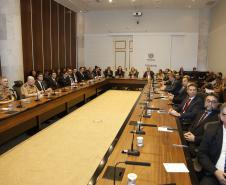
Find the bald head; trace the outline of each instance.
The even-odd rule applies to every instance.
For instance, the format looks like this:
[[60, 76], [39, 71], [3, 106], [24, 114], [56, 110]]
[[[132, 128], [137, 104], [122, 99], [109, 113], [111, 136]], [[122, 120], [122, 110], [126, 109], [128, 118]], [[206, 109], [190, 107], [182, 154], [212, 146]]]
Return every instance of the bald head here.
[[34, 85], [35, 81], [34, 77], [32, 76], [28, 76], [27, 79], [27, 83], [30, 85]]

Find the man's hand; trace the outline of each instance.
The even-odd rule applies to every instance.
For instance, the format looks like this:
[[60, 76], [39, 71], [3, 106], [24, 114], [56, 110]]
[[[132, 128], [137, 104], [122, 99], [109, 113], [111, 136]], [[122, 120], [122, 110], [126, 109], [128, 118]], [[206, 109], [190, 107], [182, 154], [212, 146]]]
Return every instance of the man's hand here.
[[192, 132], [188, 132], [184, 134], [185, 139], [190, 142], [194, 142], [195, 141], [195, 137], [194, 134], [190, 133]]
[[173, 108], [169, 109], [168, 113], [174, 116], [179, 117], [181, 116], [180, 113], [179, 113], [173, 109], [171, 109]]
[[220, 183], [222, 185], [226, 185], [226, 173], [224, 173], [224, 172], [220, 170], [216, 170], [214, 173], [214, 174]]

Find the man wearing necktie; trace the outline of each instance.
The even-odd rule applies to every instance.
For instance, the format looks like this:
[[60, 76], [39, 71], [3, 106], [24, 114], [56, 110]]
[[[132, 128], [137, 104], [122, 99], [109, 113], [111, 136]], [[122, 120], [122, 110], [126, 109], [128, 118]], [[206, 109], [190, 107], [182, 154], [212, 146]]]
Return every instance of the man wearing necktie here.
[[43, 75], [44, 74], [40, 73], [37, 75], [37, 81], [36, 79], [35, 84], [38, 89], [41, 93], [47, 92], [51, 92], [53, 90], [50, 88], [48, 88], [47, 84], [43, 79]]
[[182, 125], [184, 130], [187, 130], [188, 125], [191, 124], [198, 112], [203, 109], [204, 105], [203, 106], [204, 102], [202, 97], [197, 95], [197, 85], [193, 83], [190, 83], [187, 88], [187, 92], [188, 96], [187, 97], [179, 106], [174, 109], [173, 108], [169, 109], [169, 114], [178, 117]]
[[[189, 131], [184, 134], [184, 136], [190, 147], [195, 150], [200, 144], [201, 143], [204, 132], [204, 128], [206, 124], [206, 123], [216, 121], [218, 120], [218, 112], [219, 114], [218, 108], [219, 102], [218, 104], [218, 99], [217, 95], [213, 94], [209, 94], [205, 99], [205, 109], [200, 111], [197, 115], [192, 124], [188, 129]], [[195, 154], [194, 152], [193, 154]]]
[[226, 185], [226, 103], [225, 103], [221, 106], [220, 111], [220, 121], [219, 121], [214, 124], [212, 124], [208, 125], [203, 137], [202, 141], [198, 150], [198, 158], [199, 162], [203, 168], [204, 174], [203, 178], [201, 180], [200, 185]]

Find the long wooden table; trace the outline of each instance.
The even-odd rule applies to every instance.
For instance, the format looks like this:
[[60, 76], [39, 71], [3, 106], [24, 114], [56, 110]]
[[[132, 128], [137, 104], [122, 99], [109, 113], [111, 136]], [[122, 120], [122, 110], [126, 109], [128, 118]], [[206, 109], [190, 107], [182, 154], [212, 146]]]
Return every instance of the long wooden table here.
[[[132, 84], [138, 87], [143, 87], [147, 81], [144, 79], [127, 79], [129, 78], [121, 79], [105, 79], [101, 78], [91, 83], [87, 82], [85, 85], [80, 85], [76, 88], [67, 87], [62, 89], [59, 94], [59, 90], [60, 89], [56, 90], [56, 95], [52, 96], [49, 98], [45, 96], [38, 101], [35, 101], [35, 98], [29, 98], [28, 102], [21, 101], [16, 101], [9, 104], [13, 107], [13, 111], [0, 111], [0, 145], [11, 139], [16, 136], [32, 128], [36, 128], [41, 131], [43, 122], [56, 115], [63, 112], [66, 114], [68, 113], [70, 108], [81, 102], [85, 103], [87, 99], [93, 96], [97, 96], [101, 92], [110, 89], [112, 84], [116, 85], [118, 84], [122, 85], [127, 86]], [[1, 105], [0, 109], [8, 108], [9, 103], [5, 105]], [[23, 107], [21, 108], [17, 108], [21, 102]]]
[[[145, 162], [150, 162], [152, 167], [133, 166], [122, 164], [119, 166], [125, 168], [125, 172], [122, 181], [116, 181], [116, 185], [120, 184], [123, 185], [127, 184], [127, 175], [130, 173], [135, 173], [138, 175], [137, 184], [148, 185], [170, 184], [185, 185], [198, 184], [198, 181], [195, 175], [188, 151], [181, 147], [176, 147], [172, 144], [180, 145], [185, 144], [183, 138], [181, 141], [182, 133], [180, 126], [175, 117], [172, 116], [167, 113], [157, 113], [157, 111], [153, 111], [151, 118], [142, 118], [142, 123], [155, 124], [158, 126], [167, 126], [178, 129], [178, 130], [171, 133], [167, 132], [159, 132], [156, 127], [144, 127], [145, 135], [143, 135], [144, 139], [144, 147], [137, 147], [135, 138], [134, 143], [135, 149], [139, 150], [141, 154], [139, 157], [131, 156], [121, 153], [125, 149], [130, 149], [131, 145], [132, 137], [131, 131], [134, 130], [134, 126], [129, 125], [130, 121], [138, 121], [142, 112], [142, 105], [139, 103], [146, 101], [146, 97], [145, 93], [149, 89], [148, 84], [144, 89], [140, 97], [131, 114], [125, 122], [124, 129], [120, 135], [115, 140], [112, 144], [113, 150], [109, 149], [109, 153], [105, 157], [94, 175], [90, 180], [90, 184], [105, 185], [112, 185], [113, 181], [103, 177], [106, 170], [109, 166], [114, 166], [118, 162], [128, 161]], [[184, 163], [189, 168], [190, 172], [188, 173], [167, 173], [162, 163]], [[169, 101], [165, 99], [153, 99], [148, 106], [159, 108], [166, 110], [170, 109]], [[156, 95], [156, 97], [161, 96], [161, 95]]]
[[[171, 133], [162, 132], [158, 132], [156, 127], [143, 127], [146, 134], [144, 136], [144, 147], [138, 149], [142, 154], [138, 157], [129, 157], [126, 155], [121, 153], [122, 150], [130, 148], [132, 136], [133, 135], [129, 132], [135, 128], [128, 123], [131, 121], [136, 121], [140, 119], [140, 115], [142, 111], [142, 106], [140, 103], [145, 101], [147, 92], [151, 84], [147, 84], [132, 109], [124, 123], [119, 130], [112, 142], [108, 145], [109, 147], [106, 152], [93, 174], [87, 181], [90, 185], [94, 184], [103, 185], [113, 184], [112, 180], [103, 179], [103, 174], [108, 166], [114, 166], [117, 162], [129, 160], [132, 161], [143, 161], [151, 163], [151, 167], [133, 166], [127, 166], [123, 165], [119, 166], [125, 168], [125, 172], [122, 181], [115, 183], [118, 184], [127, 184], [127, 174], [133, 172], [138, 175], [137, 184], [148, 185], [166, 184], [175, 183], [178, 185], [185, 185], [198, 184], [196, 177], [194, 176], [188, 152], [186, 149], [179, 147], [174, 147], [173, 144], [183, 144], [182, 133], [180, 126], [174, 117], [164, 113], [160, 114], [154, 111], [151, 118], [143, 118], [142, 121], [148, 124], [155, 124], [159, 126], [170, 126], [179, 130]], [[184, 163], [188, 166], [190, 173], [167, 173], [163, 167], [163, 163], [171, 163], [171, 162], [175, 163], [179, 162]], [[155, 99], [150, 102], [150, 106], [168, 110], [170, 107], [167, 100], [161, 99]], [[96, 83], [99, 84], [104, 83], [99, 87], [106, 87], [112, 79], [108, 79]], [[115, 79], [114, 83], [131, 83], [131, 79], [125, 80]], [[138, 79], [138, 84], [141, 83]]]

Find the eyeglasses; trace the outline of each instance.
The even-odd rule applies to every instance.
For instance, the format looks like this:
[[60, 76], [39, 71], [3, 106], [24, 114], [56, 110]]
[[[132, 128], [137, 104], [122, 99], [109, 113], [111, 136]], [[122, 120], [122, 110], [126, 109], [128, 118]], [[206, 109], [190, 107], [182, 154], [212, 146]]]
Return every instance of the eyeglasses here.
[[216, 104], [219, 103], [215, 100], [212, 100], [212, 101], [208, 99], [205, 101], [208, 103]]

